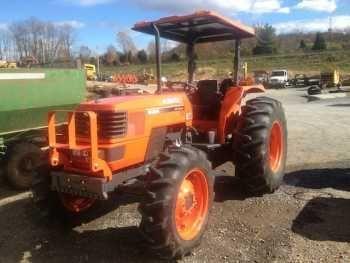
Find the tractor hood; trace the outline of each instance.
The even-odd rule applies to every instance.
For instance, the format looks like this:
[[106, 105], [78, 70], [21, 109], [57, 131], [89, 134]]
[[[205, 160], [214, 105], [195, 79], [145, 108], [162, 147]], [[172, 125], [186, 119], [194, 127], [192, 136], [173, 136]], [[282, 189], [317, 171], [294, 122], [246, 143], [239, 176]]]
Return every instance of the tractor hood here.
[[160, 108], [183, 107], [189, 108], [191, 106], [185, 93], [167, 93], [159, 95], [153, 95], [121, 96], [115, 97], [96, 100], [83, 103], [76, 109], [79, 111], [142, 111], [150, 111], [155, 110]]

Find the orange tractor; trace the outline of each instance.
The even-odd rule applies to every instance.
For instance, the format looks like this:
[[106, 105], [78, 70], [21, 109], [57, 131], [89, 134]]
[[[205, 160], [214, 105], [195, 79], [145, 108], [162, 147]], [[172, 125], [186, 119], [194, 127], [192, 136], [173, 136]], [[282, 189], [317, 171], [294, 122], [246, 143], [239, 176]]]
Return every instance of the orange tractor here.
[[[33, 187], [34, 201], [45, 215], [59, 210], [69, 214], [78, 214], [87, 211], [93, 207], [97, 200], [107, 200], [111, 193], [132, 182], [140, 184], [143, 197], [139, 209], [142, 215], [140, 229], [152, 248], [158, 255], [168, 258], [177, 258], [188, 254], [200, 241], [205, 231], [213, 201], [214, 168], [230, 161], [235, 164], [235, 175], [240, 178], [250, 192], [258, 194], [271, 193], [279, 187], [283, 179], [286, 160], [287, 136], [285, 115], [280, 102], [266, 97], [258, 97], [246, 102], [245, 97], [248, 93], [265, 92], [262, 85], [241, 86], [239, 78], [240, 52], [241, 39], [254, 37], [254, 29], [211, 12], [203, 11], [191, 15], [169, 17], [153, 22], [143, 22], [135, 25], [134, 30], [154, 35], [156, 43], [156, 54], [158, 89], [155, 94], [131, 96], [121, 96], [82, 103], [75, 111], [67, 113], [68, 117], [67, 133], [60, 137], [55, 130], [55, 112], [49, 113], [50, 173], [37, 173]], [[234, 77], [220, 82], [216, 80], [201, 80], [195, 86], [193, 83], [195, 70], [194, 53], [195, 44], [226, 40], [235, 40]], [[161, 82], [161, 60], [160, 41], [162, 37], [187, 44], [189, 79], [176, 88], [172, 86], [164, 87]]]

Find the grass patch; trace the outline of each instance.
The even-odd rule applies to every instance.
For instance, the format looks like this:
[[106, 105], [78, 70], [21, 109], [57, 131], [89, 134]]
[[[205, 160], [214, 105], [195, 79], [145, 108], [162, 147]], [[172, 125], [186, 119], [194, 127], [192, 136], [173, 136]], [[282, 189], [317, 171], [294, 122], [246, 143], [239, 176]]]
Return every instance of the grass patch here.
[[[339, 51], [335, 52], [331, 51], [319, 53], [302, 53], [282, 55], [246, 57], [243, 57], [242, 60], [248, 63], [248, 71], [251, 72], [255, 70], [263, 70], [270, 71], [274, 69], [288, 69], [292, 75], [297, 73], [312, 74], [316, 74], [317, 72], [337, 69], [344, 75], [350, 74], [350, 51]], [[198, 61], [197, 78], [201, 79], [208, 78], [220, 78], [228, 76], [228, 73], [233, 70], [233, 58], [219, 58], [221, 59], [201, 60]], [[162, 75], [167, 77], [171, 80], [182, 80], [186, 79], [187, 71], [187, 64], [185, 60], [177, 63], [163, 63], [162, 68]], [[129, 73], [142, 74], [145, 70], [148, 72], [152, 71], [155, 75], [156, 69], [155, 64], [145, 64], [143, 65], [133, 65], [113, 67], [102, 67], [101, 71], [106, 74], [121, 73]]]

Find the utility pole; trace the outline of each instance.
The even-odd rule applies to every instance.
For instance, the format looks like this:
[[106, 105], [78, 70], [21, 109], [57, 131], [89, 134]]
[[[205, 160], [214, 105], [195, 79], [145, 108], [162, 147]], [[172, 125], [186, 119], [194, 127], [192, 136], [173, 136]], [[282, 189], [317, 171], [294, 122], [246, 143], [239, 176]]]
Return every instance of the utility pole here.
[[239, 83], [240, 71], [241, 63], [240, 65], [241, 57], [241, 49], [240, 51], [241, 45], [241, 39], [236, 39], [235, 42], [235, 48], [234, 65], [234, 69], [233, 76], [235, 85], [238, 85]]
[[100, 76], [100, 57], [98, 53], [97, 54], [97, 58], [96, 56], [97, 62], [97, 75], [99, 79]]
[[329, 35], [329, 40], [331, 41], [333, 37], [333, 19], [332, 14], [329, 18], [329, 27], [328, 31]]
[[97, 72], [97, 76], [99, 80], [100, 78], [100, 59], [99, 50], [98, 52], [99, 48], [100, 47], [96, 46], [96, 56]]

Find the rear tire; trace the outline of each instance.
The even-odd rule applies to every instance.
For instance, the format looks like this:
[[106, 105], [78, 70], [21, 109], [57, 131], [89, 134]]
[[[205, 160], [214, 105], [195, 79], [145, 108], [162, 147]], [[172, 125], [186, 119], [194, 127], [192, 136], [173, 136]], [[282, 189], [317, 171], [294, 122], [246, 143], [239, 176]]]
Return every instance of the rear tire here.
[[22, 143], [14, 144], [10, 149], [8, 154], [7, 165], [7, 171], [6, 175], [9, 182], [12, 186], [18, 190], [26, 190], [30, 189], [32, 182], [34, 173], [37, 168], [40, 164], [43, 153], [39, 147], [31, 143], [23, 142]]
[[142, 215], [141, 231], [150, 244], [151, 248], [156, 254], [162, 258], [169, 259], [180, 258], [190, 253], [193, 248], [199, 245], [206, 228], [214, 194], [213, 191], [213, 181], [210, 164], [204, 152], [189, 146], [184, 146], [180, 148], [176, 147], [169, 149], [169, 154], [163, 156], [157, 165], [151, 169], [149, 181], [146, 187], [146, 197], [140, 206], [140, 211]]
[[271, 193], [278, 189], [283, 180], [286, 161], [287, 149], [287, 126], [284, 111], [281, 103], [273, 99], [265, 97], [258, 97], [258, 98], [248, 101], [243, 108], [240, 122], [238, 126], [237, 138], [234, 143], [236, 175], [243, 183], [250, 193], [259, 195], [267, 193]]

